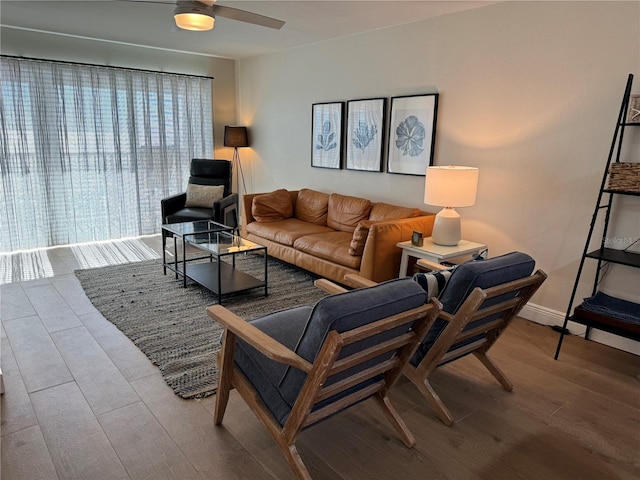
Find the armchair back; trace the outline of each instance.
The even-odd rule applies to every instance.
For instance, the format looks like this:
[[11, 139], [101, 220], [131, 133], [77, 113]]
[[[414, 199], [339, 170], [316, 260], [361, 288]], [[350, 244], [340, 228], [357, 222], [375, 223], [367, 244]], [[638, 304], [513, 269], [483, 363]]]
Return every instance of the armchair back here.
[[227, 196], [231, 193], [232, 185], [232, 162], [227, 160], [213, 159], [192, 159], [190, 167], [190, 174], [189, 183], [200, 185], [224, 185], [224, 191], [223, 197]]

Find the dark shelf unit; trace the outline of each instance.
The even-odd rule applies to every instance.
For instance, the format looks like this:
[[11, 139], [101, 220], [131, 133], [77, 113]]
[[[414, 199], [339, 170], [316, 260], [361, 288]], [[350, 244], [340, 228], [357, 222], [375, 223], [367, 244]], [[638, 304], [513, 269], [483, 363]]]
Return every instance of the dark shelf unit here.
[[[640, 126], [640, 122], [625, 122], [627, 115], [633, 80], [633, 75], [629, 74], [619, 113], [607, 162], [583, 252], [561, 331], [554, 358], [558, 359], [564, 336], [568, 333], [567, 326], [569, 320], [587, 326], [585, 338], [589, 338], [590, 329], [594, 328], [640, 342], [640, 325], [626, 321], [616, 316], [614, 311], [611, 315], [594, 312], [584, 307], [582, 303], [574, 307], [574, 302], [584, 267], [585, 259], [595, 259], [598, 263], [593, 286], [592, 295], [597, 293], [598, 286], [603, 276], [603, 267], [608, 264], [617, 264], [640, 269], [640, 252], [608, 248], [605, 245], [613, 202], [613, 198], [617, 195], [640, 196], [640, 192], [611, 189], [606, 186], [611, 164], [620, 160], [625, 127], [635, 127]], [[591, 240], [597, 223], [601, 213], [604, 213], [604, 227], [599, 249], [590, 250]]]

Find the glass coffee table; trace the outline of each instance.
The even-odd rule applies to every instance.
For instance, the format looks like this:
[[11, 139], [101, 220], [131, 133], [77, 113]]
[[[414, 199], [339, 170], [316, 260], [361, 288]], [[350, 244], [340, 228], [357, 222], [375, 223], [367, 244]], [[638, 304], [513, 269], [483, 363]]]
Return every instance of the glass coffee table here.
[[[235, 234], [233, 228], [211, 221], [205, 220], [201, 221], [167, 224], [162, 225], [162, 231], [172, 234], [174, 241], [174, 261], [167, 262], [166, 253], [163, 249], [163, 266], [165, 276], [168, 269], [175, 272], [176, 279], [181, 276], [183, 280], [183, 286], [187, 287], [187, 278], [210, 290], [218, 296], [218, 303], [222, 304], [222, 295], [258, 288], [264, 288], [264, 295], [268, 296], [267, 283], [267, 247], [247, 240]], [[236, 256], [240, 253], [260, 253], [264, 258], [264, 268], [262, 280], [239, 270], [236, 266]], [[203, 252], [206, 256], [198, 256], [188, 259], [186, 253], [187, 246], [192, 246]], [[181, 256], [179, 255], [177, 243], [179, 237], [182, 241], [182, 247]], [[224, 261], [223, 257], [232, 257], [230, 262]], [[205, 259], [209, 262], [198, 262]]]

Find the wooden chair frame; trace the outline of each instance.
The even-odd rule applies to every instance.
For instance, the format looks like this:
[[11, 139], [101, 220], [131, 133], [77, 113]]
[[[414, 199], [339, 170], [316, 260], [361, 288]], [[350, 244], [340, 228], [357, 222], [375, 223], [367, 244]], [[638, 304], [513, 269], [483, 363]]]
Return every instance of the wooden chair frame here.
[[[454, 418], [430, 383], [429, 376], [439, 366], [471, 353], [480, 361], [507, 391], [513, 391], [513, 385], [489, 356], [488, 352], [508, 326], [511, 321], [521, 310], [531, 298], [548, 276], [539, 269], [533, 275], [486, 289], [475, 288], [454, 315], [441, 311], [438, 318], [447, 321], [446, 325], [425, 356], [417, 366], [407, 363], [403, 370], [404, 374], [418, 389], [443, 422], [449, 426], [453, 425]], [[370, 280], [353, 274], [345, 276], [345, 281], [350, 285], [356, 287], [368, 287], [376, 284]], [[331, 293], [336, 293], [347, 289], [322, 279], [315, 282], [318, 287]], [[518, 292], [516, 296], [487, 307], [481, 308], [486, 300], [510, 293]], [[497, 315], [496, 318], [478, 327], [464, 330], [469, 323]], [[453, 348], [451, 347], [482, 334], [486, 334], [478, 340]], [[443, 269], [440, 265], [429, 263], [428, 267]]]
[[[315, 361], [311, 363], [222, 306], [214, 305], [207, 308], [208, 316], [224, 325], [222, 348], [217, 357], [220, 368], [214, 415], [215, 425], [221, 425], [228, 401], [230, 390], [234, 388], [264, 425], [279, 447], [298, 479], [312, 479], [296, 448], [295, 442], [301, 430], [319, 421], [369, 397], [375, 398], [388, 419], [407, 447], [412, 447], [415, 442], [414, 437], [390, 402], [388, 393], [440, 312], [441, 304], [435, 299], [429, 303], [396, 315], [382, 319], [343, 333], [329, 332]], [[271, 360], [291, 366], [306, 373], [307, 377], [285, 424], [281, 426], [264, 404], [254, 387], [233, 362], [237, 338], [244, 340]], [[338, 359], [341, 350], [346, 346], [394, 328], [413, 323], [411, 331], [348, 356]], [[393, 351], [397, 353], [386, 361], [347, 377], [335, 383], [324, 386], [330, 377], [374, 358], [384, 353]], [[380, 375], [381, 379], [343, 397], [335, 402], [314, 410], [315, 404]]]

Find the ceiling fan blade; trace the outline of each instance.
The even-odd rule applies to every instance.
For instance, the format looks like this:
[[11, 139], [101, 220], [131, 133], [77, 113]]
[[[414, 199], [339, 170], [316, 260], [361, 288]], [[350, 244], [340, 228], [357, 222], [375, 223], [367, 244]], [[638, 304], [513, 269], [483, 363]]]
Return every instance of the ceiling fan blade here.
[[243, 22], [275, 29], [281, 29], [285, 22], [283, 21], [235, 8], [214, 4], [213, 7], [215, 15]]

